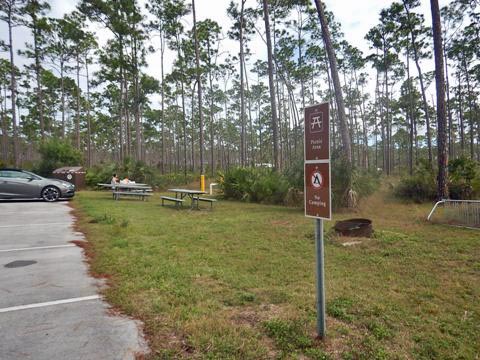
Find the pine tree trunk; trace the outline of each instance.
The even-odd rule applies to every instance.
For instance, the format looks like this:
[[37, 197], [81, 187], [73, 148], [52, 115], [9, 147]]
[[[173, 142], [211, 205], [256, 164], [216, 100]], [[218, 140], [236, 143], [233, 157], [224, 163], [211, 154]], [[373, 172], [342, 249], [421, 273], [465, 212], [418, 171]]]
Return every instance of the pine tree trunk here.
[[460, 74], [458, 74], [458, 115], [459, 119], [460, 137], [461, 152], [462, 156], [464, 155], [465, 151], [465, 142], [464, 125], [462, 101], [462, 95], [460, 78]]
[[76, 147], [79, 151], [81, 146], [80, 142], [80, 70], [79, 55], [77, 52], [76, 57], [76, 68], [77, 82], [76, 103], [76, 112], [75, 133], [75, 140], [76, 138], [75, 145]]
[[472, 94], [470, 85], [470, 81], [469, 72], [466, 64], [465, 57], [463, 60], [464, 69], [466, 77], [467, 92], [467, 96], [469, 107], [469, 117], [470, 139], [470, 156], [473, 161], [474, 158], [474, 132], [473, 117], [473, 113]]
[[87, 106], [87, 157], [87, 165], [89, 168], [92, 164], [92, 151], [91, 140], [92, 136], [91, 129], [90, 103], [90, 91], [89, 76], [88, 61], [88, 57], [86, 54], [85, 58], [86, 80], [87, 102], [86, 106]]
[[13, 161], [15, 167], [19, 167], [19, 156], [18, 135], [18, 131], [16, 117], [16, 78], [15, 73], [14, 54], [12, 32], [12, 25], [13, 27], [12, 18], [12, 14], [13, 10], [11, 4], [8, 10], [8, 18], [9, 44], [10, 66], [10, 85], [11, 107], [12, 120], [13, 138]]
[[455, 142], [455, 136], [453, 126], [453, 122], [451, 109], [450, 94], [450, 88], [448, 70], [448, 62], [447, 53], [444, 48], [443, 52], [445, 67], [446, 90], [447, 104], [446, 102], [448, 117], [448, 150], [449, 158], [454, 158], [455, 154], [455, 150], [454, 146]]
[[34, 46], [35, 70], [36, 75], [37, 89], [37, 110], [39, 115], [40, 129], [41, 139], [44, 140], [45, 138], [45, 126], [43, 110], [43, 92], [41, 78], [40, 56], [39, 51], [38, 44], [39, 30], [36, 23], [36, 16], [33, 20], [34, 26], [33, 30]]
[[240, 110], [241, 138], [240, 150], [241, 152], [240, 157], [242, 166], [245, 166], [246, 162], [246, 135], [245, 126], [246, 128], [245, 119], [245, 112], [244, 89], [244, 69], [243, 65], [244, 61], [244, 48], [243, 44], [244, 38], [243, 34], [244, 8], [245, 0], [242, 0], [241, 3], [240, 20], [239, 39], [240, 51], [239, 49], [240, 59], [239, 63], [240, 69]]
[[165, 154], [166, 150], [165, 145], [165, 126], [164, 103], [164, 49], [164, 42], [165, 40], [163, 36], [163, 31], [160, 34], [160, 48], [161, 82], [161, 127], [162, 139], [161, 172], [163, 175], [165, 172]]
[[409, 174], [413, 176], [413, 158], [414, 136], [414, 106], [413, 102], [411, 81], [410, 72], [410, 66], [408, 46], [407, 44], [407, 81], [408, 85], [409, 103], [409, 108], [407, 112], [409, 120], [409, 158], [408, 162], [409, 168]]
[[0, 103], [0, 118], [2, 133], [1, 158], [4, 164], [7, 164], [8, 160], [9, 145], [8, 134], [7, 111], [7, 89], [6, 85], [3, 89], [4, 94], [3, 99], [5, 100]]
[[437, 140], [438, 162], [437, 193], [437, 199], [443, 199], [448, 198], [447, 177], [447, 167], [448, 157], [446, 145], [447, 138], [446, 129], [446, 116], [445, 93], [445, 86], [442, 39], [440, 12], [438, 0], [431, 0], [432, 25], [434, 44], [435, 68], [436, 87], [437, 99]]
[[[253, 167], [255, 164], [255, 151], [254, 132], [252, 114], [251, 94], [250, 91], [248, 79], [248, 75], [246, 76], [245, 77], [245, 83], [248, 95], [249, 94], [250, 94], [247, 99], [248, 101], [248, 112], [249, 118], [250, 140], [250, 156], [246, 157], [249, 158], [252, 165]], [[243, 63], [245, 73], [248, 74], [245, 61], [245, 57]]]
[[389, 98], [388, 85], [388, 74], [387, 55], [386, 48], [384, 44], [384, 50], [383, 54], [384, 58], [385, 83], [384, 85], [385, 87], [385, 113], [386, 135], [386, 141], [384, 145], [384, 150], [385, 166], [387, 175], [391, 175], [390, 152], [390, 118], [389, 114], [390, 114], [389, 110], [390, 106]]
[[61, 59], [60, 64], [60, 70], [61, 90], [61, 109], [62, 107], [61, 114], [61, 136], [63, 140], [65, 137], [65, 96], [64, 75], [64, 61], [65, 60]]
[[[214, 152], [214, 116], [213, 112], [214, 108], [214, 98], [213, 87], [211, 67], [211, 60], [209, 55], [208, 62], [209, 60], [209, 71], [208, 76], [209, 80], [210, 100], [210, 172], [213, 179], [215, 171]], [[207, 43], [207, 53], [210, 54], [210, 42], [208, 38]]]
[[137, 48], [137, 41], [134, 36], [133, 47], [133, 52], [134, 74], [134, 84], [135, 98], [134, 105], [135, 129], [135, 159], [139, 162], [142, 158], [142, 136], [140, 120], [140, 95], [139, 76]]
[[181, 92], [182, 110], [183, 122], [182, 120], [183, 134], [183, 149], [184, 169], [183, 168], [184, 172], [185, 181], [186, 181], [187, 177], [187, 121], [186, 116], [185, 101], [185, 97], [184, 84], [182, 79], [181, 84]]
[[197, 82], [198, 98], [199, 125], [199, 137], [200, 159], [200, 174], [203, 175], [204, 173], [204, 148], [203, 120], [202, 97], [201, 75], [200, 70], [200, 58], [199, 49], [198, 36], [196, 26], [196, 19], [195, 0], [192, 0], [193, 24], [193, 28], [195, 44], [196, 73]]
[[195, 117], [194, 113], [195, 111], [195, 83], [193, 90], [192, 89], [191, 108], [191, 166], [192, 172], [195, 172], [195, 145], [194, 147], [195, 141], [195, 121], [194, 123]]
[[120, 91], [118, 102], [119, 110], [118, 116], [119, 136], [119, 161], [123, 163], [124, 157], [124, 146], [123, 148], [124, 140], [124, 126], [123, 122], [124, 110], [126, 103], [124, 104], [124, 86], [123, 51], [123, 37], [120, 35], [119, 41], [120, 47], [119, 53], [120, 57], [120, 63], [119, 67], [120, 67], [119, 71]]
[[126, 155], [131, 158], [131, 136], [130, 117], [130, 110], [128, 105], [129, 103], [129, 97], [128, 99], [129, 90], [128, 86], [127, 79], [128, 78], [124, 77], [124, 101], [123, 99], [125, 106], [124, 105], [125, 115], [125, 120], [126, 142]]
[[346, 160], [350, 166], [352, 165], [351, 144], [348, 132], [348, 128], [345, 111], [344, 101], [337, 68], [337, 61], [331, 40], [330, 33], [322, 4], [320, 0], [315, 0], [317, 11], [321, 25], [322, 30], [322, 34], [326, 48], [330, 65], [331, 73], [334, 87], [338, 113], [339, 125], [342, 139], [343, 151]]
[[262, 0], [263, 4], [263, 11], [265, 27], [267, 47], [268, 63], [269, 88], [270, 92], [270, 98], [272, 118], [271, 123], [272, 123], [273, 141], [273, 151], [274, 169], [278, 171], [280, 168], [279, 146], [278, 131], [277, 113], [274, 83], [273, 76], [273, 62], [272, 49], [270, 29], [269, 19], [268, 4], [267, 0]]
[[405, 0], [403, 0], [403, 4], [409, 20], [408, 22], [409, 30], [411, 37], [411, 43], [414, 53], [414, 59], [416, 66], [418, 72], [421, 90], [423, 103], [423, 108], [425, 113], [426, 127], [426, 132], [428, 148], [428, 153], [429, 163], [432, 168], [433, 163], [432, 150], [432, 146], [430, 126], [430, 120], [428, 110], [428, 103], [426, 97], [426, 93], [424, 84], [423, 79], [423, 74], [419, 62], [418, 50], [416, 41], [416, 37], [414, 32], [411, 26], [410, 19], [410, 13], [408, 7], [405, 2]]

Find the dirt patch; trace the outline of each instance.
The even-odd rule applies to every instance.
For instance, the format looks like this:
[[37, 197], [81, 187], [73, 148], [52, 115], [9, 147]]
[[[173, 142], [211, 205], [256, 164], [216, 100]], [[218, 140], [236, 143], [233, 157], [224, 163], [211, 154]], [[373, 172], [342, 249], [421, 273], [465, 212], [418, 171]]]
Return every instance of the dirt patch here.
[[353, 238], [349, 237], [338, 236], [334, 236], [336, 237], [332, 237], [332, 242], [335, 244], [341, 245], [346, 247], [353, 246], [359, 246], [363, 244], [368, 244], [374, 241], [374, 239], [372, 238], [360, 237]]
[[[167, 325], [160, 325], [161, 329], [162, 330], [156, 329], [156, 332], [147, 330], [146, 332], [150, 343], [157, 344], [162, 344], [160, 349], [154, 350], [148, 355], [142, 359], [154, 359], [159, 356], [163, 358], [188, 358], [195, 358], [195, 349], [189, 343], [186, 336], [177, 332], [173, 329], [169, 329]], [[161, 317], [157, 317], [153, 322], [160, 324], [165, 324], [165, 320]], [[151, 334], [155, 333], [155, 335]]]

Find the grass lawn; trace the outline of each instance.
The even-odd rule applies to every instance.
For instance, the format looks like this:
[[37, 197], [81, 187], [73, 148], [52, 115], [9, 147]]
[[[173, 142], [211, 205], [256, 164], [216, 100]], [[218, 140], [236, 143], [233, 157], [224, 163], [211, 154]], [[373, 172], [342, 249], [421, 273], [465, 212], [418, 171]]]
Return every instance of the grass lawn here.
[[[337, 214], [335, 219], [363, 216], [373, 219], [376, 236], [352, 247], [340, 245], [343, 239], [328, 235], [325, 252], [326, 266], [327, 325], [328, 339], [323, 343], [315, 339], [315, 257], [312, 219], [305, 218], [299, 209], [225, 201], [216, 202], [213, 211], [192, 211], [161, 207], [158, 193], [147, 202], [126, 199], [114, 202], [107, 192], [79, 192], [73, 203], [79, 217], [78, 227], [87, 235], [92, 272], [107, 277], [110, 287], [103, 291], [108, 301], [123, 312], [143, 320], [152, 351], [151, 358], [264, 359], [277, 358], [354, 359], [480, 359], [480, 231], [428, 224], [424, 220], [431, 206], [398, 203], [380, 191], [365, 202], [358, 212]], [[334, 222], [326, 222], [327, 232]]]

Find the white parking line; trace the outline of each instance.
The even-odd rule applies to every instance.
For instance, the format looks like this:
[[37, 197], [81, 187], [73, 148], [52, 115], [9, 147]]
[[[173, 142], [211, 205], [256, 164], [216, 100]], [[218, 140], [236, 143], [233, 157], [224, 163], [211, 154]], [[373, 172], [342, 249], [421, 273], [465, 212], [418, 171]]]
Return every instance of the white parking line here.
[[0, 228], [8, 228], [16, 227], [35, 226], [40, 226], [59, 225], [71, 225], [71, 223], [69, 222], [65, 222], [61, 223], [45, 223], [27, 224], [9, 225], [0, 225]]
[[52, 249], [59, 248], [74, 247], [77, 245], [73, 244], [67, 244], [65, 245], [56, 245], [48, 246], [34, 247], [16, 248], [12, 249], [8, 249], [0, 250], [0, 253], [9, 252], [19, 251], [32, 250]]
[[38, 212], [38, 210], [32, 211], [18, 210], [20, 211], [12, 212], [1, 212], [2, 215], [17, 215], [21, 216], [31, 214], [37, 214]]
[[64, 304], [79, 302], [83, 301], [99, 299], [101, 295], [91, 295], [93, 296], [88, 296], [59, 300], [47, 302], [30, 304], [26, 305], [16, 306], [11, 307], [3, 308], [0, 309], [0, 313], [3, 313], [15, 311], [43, 307]]

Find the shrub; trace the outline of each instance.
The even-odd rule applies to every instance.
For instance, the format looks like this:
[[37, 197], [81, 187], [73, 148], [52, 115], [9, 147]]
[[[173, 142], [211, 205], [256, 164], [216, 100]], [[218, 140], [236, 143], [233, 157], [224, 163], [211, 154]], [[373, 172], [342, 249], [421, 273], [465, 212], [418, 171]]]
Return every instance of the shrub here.
[[[475, 161], [465, 157], [461, 157], [448, 162], [448, 178], [449, 197], [453, 199], [470, 199], [480, 197], [480, 172], [478, 164]], [[436, 171], [432, 170], [426, 161], [420, 161], [414, 171], [414, 175], [403, 178], [395, 189], [395, 195], [398, 197], [411, 200], [418, 202], [431, 201], [436, 199], [437, 192], [436, 185]]]
[[426, 162], [420, 162], [415, 169], [414, 175], [402, 178], [400, 182], [397, 186], [394, 191], [395, 196], [405, 199], [412, 200], [419, 203], [426, 201], [436, 200], [436, 183], [435, 176], [433, 171]]
[[38, 149], [42, 159], [36, 168], [35, 171], [44, 176], [51, 176], [53, 170], [63, 166], [77, 166], [82, 164], [82, 155], [80, 151], [76, 149], [68, 142], [55, 139], [54, 139], [43, 142]]
[[449, 161], [448, 167], [449, 177], [449, 183], [448, 183], [450, 198], [455, 199], [472, 199], [475, 190], [479, 191], [472, 186], [476, 184], [474, 180], [479, 174], [477, 162], [466, 157], [462, 156], [462, 157]]
[[360, 199], [371, 195], [378, 187], [380, 183], [380, 174], [350, 166], [342, 157], [334, 155], [331, 165], [332, 187], [332, 204], [334, 209], [354, 205]]
[[475, 179], [473, 179], [472, 184], [472, 198], [476, 199], [480, 199], [480, 171], [477, 171], [477, 175]]
[[225, 173], [221, 182], [225, 197], [228, 198], [254, 202], [276, 204], [282, 204], [289, 188], [289, 184], [286, 178], [281, 174], [275, 172], [271, 169], [261, 168], [244, 168], [238, 167], [229, 170]]
[[293, 188], [300, 189], [303, 191], [304, 187], [304, 162], [303, 158], [291, 162], [289, 166], [285, 169], [283, 174], [288, 180], [290, 184]]
[[156, 174], [154, 178], [151, 183], [155, 186], [161, 189], [164, 189], [170, 186], [175, 186], [193, 182], [200, 177], [200, 175], [191, 173], [187, 173], [186, 178], [184, 173], [171, 173], [167, 174]]
[[[224, 174], [219, 174], [219, 182], [224, 192], [225, 197], [235, 199], [256, 202], [279, 204], [285, 204], [291, 206], [303, 206], [304, 178], [304, 163], [302, 158], [291, 163], [281, 175], [268, 168], [243, 168], [239, 167], [231, 169]], [[374, 192], [380, 181], [380, 175], [352, 168], [346, 162], [336, 159], [332, 163], [332, 202], [334, 208], [343, 207], [347, 205], [349, 190], [353, 190], [355, 199], [367, 196]]]
[[113, 174], [118, 172], [118, 166], [114, 162], [109, 164], [102, 164], [96, 165], [88, 169], [87, 170], [85, 179], [87, 186], [95, 186], [99, 183], [110, 183]]

